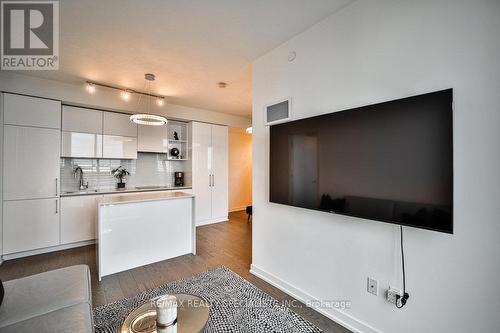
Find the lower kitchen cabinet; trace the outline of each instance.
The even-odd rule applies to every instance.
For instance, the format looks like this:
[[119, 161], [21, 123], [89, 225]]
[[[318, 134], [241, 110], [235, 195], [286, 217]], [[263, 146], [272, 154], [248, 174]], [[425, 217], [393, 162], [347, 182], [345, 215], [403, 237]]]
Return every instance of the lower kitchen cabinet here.
[[59, 245], [60, 237], [59, 233], [60, 229], [59, 223], [60, 213], [60, 205], [58, 197], [48, 199], [20, 200], [4, 201], [3, 206], [3, 254], [10, 254], [18, 252], [33, 250], [47, 247]]
[[66, 197], [61, 198], [61, 244], [66, 244], [83, 241], [92, 240], [96, 238], [97, 209], [96, 200], [103, 196], [97, 195], [84, 195], [80, 196]]

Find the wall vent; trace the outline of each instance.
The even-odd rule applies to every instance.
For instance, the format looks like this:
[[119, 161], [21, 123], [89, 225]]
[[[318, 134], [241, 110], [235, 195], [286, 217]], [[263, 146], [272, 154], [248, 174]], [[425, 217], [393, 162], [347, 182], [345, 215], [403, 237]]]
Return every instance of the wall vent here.
[[291, 100], [289, 97], [288, 99], [282, 100], [278, 102], [265, 106], [265, 125], [271, 125], [291, 120]]

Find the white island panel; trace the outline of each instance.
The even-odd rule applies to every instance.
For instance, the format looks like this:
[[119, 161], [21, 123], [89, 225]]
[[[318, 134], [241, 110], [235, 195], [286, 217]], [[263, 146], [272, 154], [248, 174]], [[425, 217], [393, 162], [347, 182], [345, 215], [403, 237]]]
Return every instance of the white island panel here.
[[195, 253], [194, 246], [193, 196], [185, 194], [181, 196], [171, 195], [164, 198], [151, 198], [152, 194], [134, 197], [117, 198], [115, 203], [106, 198], [99, 203], [98, 220], [98, 240], [99, 280], [104, 276], [190, 253]]

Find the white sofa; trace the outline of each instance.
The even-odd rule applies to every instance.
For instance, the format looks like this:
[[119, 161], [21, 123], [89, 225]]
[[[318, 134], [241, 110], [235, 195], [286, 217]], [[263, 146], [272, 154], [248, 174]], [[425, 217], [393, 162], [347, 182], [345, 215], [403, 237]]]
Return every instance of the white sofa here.
[[31, 276], [4, 282], [5, 295], [0, 310], [0, 333], [86, 333], [93, 332], [90, 271], [87, 265], [78, 265], [42, 273]]

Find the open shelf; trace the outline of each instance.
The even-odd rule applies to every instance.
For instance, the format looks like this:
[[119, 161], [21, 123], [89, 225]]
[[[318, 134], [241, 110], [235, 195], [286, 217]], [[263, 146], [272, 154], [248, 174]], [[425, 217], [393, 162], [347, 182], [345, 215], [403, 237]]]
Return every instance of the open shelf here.
[[[167, 123], [168, 139], [168, 151], [167, 160], [172, 161], [186, 161], [189, 159], [188, 152], [189, 148], [188, 135], [188, 123], [184, 122], [176, 121], [170, 121]], [[179, 154], [180, 158], [173, 157], [170, 152], [172, 148], [176, 148], [179, 150]], [[176, 134], [178, 139], [175, 139]]]

